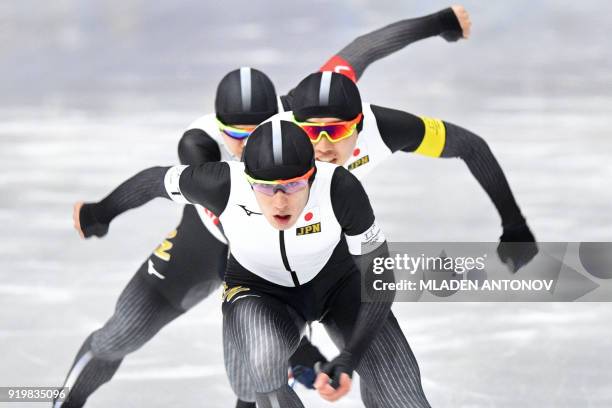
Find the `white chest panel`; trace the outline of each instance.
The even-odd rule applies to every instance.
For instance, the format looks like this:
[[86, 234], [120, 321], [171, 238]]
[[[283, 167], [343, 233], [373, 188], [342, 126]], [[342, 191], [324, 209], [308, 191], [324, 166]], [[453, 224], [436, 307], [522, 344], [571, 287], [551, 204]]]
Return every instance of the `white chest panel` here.
[[[300, 215], [296, 224], [282, 233], [271, 226], [263, 216], [254, 194], [244, 175], [244, 164], [239, 162], [230, 162], [231, 180], [232, 185], [231, 192], [225, 211], [219, 217], [223, 225], [225, 234], [229, 240], [231, 253], [241, 265], [251, 272], [271, 282], [284, 286], [295, 286], [290, 271], [295, 272], [299, 283], [303, 284], [313, 279], [328, 261], [340, 239], [342, 231], [333, 211], [330, 194], [331, 180], [335, 166], [327, 163], [317, 163], [317, 174], [311, 188], [308, 203]], [[284, 239], [284, 245], [288, 269], [285, 265], [281, 251], [281, 239]]]
[[376, 123], [376, 119], [369, 104], [363, 104], [364, 125], [362, 131], [359, 133], [356, 145], [352, 155], [343, 166], [353, 173], [359, 180], [363, 180], [373, 169], [392, 155], [391, 151], [383, 141]]

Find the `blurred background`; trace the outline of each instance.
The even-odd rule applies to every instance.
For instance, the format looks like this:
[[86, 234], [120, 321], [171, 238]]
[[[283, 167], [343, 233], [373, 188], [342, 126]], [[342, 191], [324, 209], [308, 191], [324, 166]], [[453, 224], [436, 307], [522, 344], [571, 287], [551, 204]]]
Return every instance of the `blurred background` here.
[[[225, 73], [245, 64], [263, 70], [274, 80], [279, 94], [287, 91], [355, 37], [399, 19], [429, 14], [452, 4], [440, 1], [418, 2], [381, 0], [271, 2], [178, 0], [173, 2], [59, 0], [50, 2], [24, 0], [0, 2], [0, 222], [5, 234], [0, 242], [0, 386], [60, 386], [83, 339], [111, 316], [118, 294], [151, 251], [179, 221], [180, 207], [160, 200], [115, 220], [106, 239], [81, 241], [72, 228], [72, 202], [99, 200], [125, 178], [146, 167], [177, 163], [176, 145], [186, 126], [201, 115], [213, 111], [215, 86]], [[518, 1], [508, 2], [463, 2], [473, 21], [472, 39], [451, 44], [437, 37], [417, 43], [369, 67], [359, 84], [364, 101], [448, 120], [485, 137], [504, 169], [517, 200], [536, 237], [542, 241], [609, 241], [612, 229], [612, 171], [610, 129], [612, 106], [612, 52], [609, 45], [612, 5], [604, 1]], [[425, 391], [433, 407], [612, 407], [610, 340], [612, 305], [604, 303], [423, 304], [395, 304], [394, 309], [420, 364]], [[498, 214], [462, 161], [429, 159], [401, 153], [377, 170], [365, 183], [386, 236], [393, 241], [496, 241], [501, 233]], [[114, 379], [91, 397], [88, 407], [133, 406], [230, 407], [232, 398], [222, 361], [220, 296], [213, 296], [170, 325], [141, 350], [127, 357]], [[336, 352], [323, 330], [315, 329], [314, 340], [330, 358]], [[332, 406], [360, 406], [357, 386], [348, 397]], [[299, 389], [308, 406], [327, 406], [315, 394]]]

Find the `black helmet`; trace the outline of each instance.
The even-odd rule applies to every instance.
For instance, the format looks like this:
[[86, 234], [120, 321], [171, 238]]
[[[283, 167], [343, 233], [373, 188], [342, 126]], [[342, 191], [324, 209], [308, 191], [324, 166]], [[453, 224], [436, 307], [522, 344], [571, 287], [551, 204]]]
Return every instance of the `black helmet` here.
[[292, 92], [291, 108], [295, 117], [298, 121], [304, 121], [310, 118], [319, 117], [336, 117], [343, 120], [351, 120], [357, 117], [362, 111], [361, 97], [358, 89], [355, 83], [350, 79], [344, 75], [329, 71], [324, 71], [311, 74], [301, 81], [298, 85]]
[[297, 125], [291, 122], [274, 119], [258, 126], [250, 135], [243, 151], [242, 159], [245, 164], [245, 172], [252, 178], [262, 180], [277, 180], [290, 179], [304, 175], [315, 166], [314, 149], [306, 133]]
[[274, 86], [269, 78], [259, 70], [247, 67], [243, 67], [227, 74], [220, 82], [217, 88], [215, 103], [216, 116], [222, 123], [232, 124], [257, 125], [278, 112], [278, 104]]

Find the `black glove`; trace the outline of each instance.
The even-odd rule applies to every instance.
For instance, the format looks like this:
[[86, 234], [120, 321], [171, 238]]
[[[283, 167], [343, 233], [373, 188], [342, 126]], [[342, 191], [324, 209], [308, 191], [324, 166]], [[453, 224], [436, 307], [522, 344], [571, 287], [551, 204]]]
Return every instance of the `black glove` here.
[[499, 257], [502, 262], [509, 266], [512, 272], [517, 272], [523, 266], [529, 263], [535, 256], [538, 252], [538, 246], [532, 233], [527, 225], [524, 223], [519, 225], [505, 228], [500, 238], [500, 243], [497, 248], [497, 252]]
[[442, 37], [449, 42], [453, 42], [457, 41], [463, 37], [463, 31], [458, 20], [456, 15], [452, 8], [448, 8], [438, 12], [438, 17], [442, 27], [442, 31], [440, 35]]
[[322, 365], [320, 371], [326, 374], [330, 377], [329, 384], [336, 390], [340, 385], [340, 377], [342, 373], [346, 373], [352, 378], [353, 373], [355, 366], [353, 361], [353, 357], [350, 353], [346, 351], [342, 351], [338, 356], [328, 363]]
[[88, 238], [92, 236], [102, 237], [107, 234], [109, 228], [109, 224], [102, 223], [97, 220], [93, 211], [96, 204], [86, 203], [81, 208], [79, 214], [80, 225], [82, 230], [85, 237]]
[[316, 378], [315, 366], [329, 362], [322, 354], [317, 347], [311, 344], [306, 337], [304, 337], [294, 354], [290, 357], [289, 362], [294, 379], [309, 389], [314, 389], [314, 382]]

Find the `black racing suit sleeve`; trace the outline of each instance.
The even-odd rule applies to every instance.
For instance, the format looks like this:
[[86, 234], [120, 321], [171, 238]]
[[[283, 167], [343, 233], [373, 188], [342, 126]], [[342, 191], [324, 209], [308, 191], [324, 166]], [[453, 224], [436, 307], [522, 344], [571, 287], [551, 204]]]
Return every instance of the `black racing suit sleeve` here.
[[[341, 354], [329, 363], [333, 365], [334, 360], [340, 365], [346, 364], [349, 372], [356, 367], [376, 334], [380, 331], [386, 320], [394, 298], [394, 293], [390, 291], [378, 291], [368, 290], [374, 277], [385, 282], [392, 282], [394, 278], [392, 270], [379, 275], [374, 275], [372, 268], [372, 263], [375, 257], [385, 257], [389, 255], [386, 242], [381, 242], [374, 246], [369, 246], [365, 253], [353, 256], [366, 285], [367, 301], [362, 300], [352, 335]], [[374, 214], [367, 195], [363, 187], [356, 177], [343, 167], [338, 167], [334, 173], [331, 186], [333, 210], [346, 236], [367, 236], [367, 232], [375, 228]]]
[[96, 236], [104, 236], [108, 230], [108, 226], [113, 219], [120, 214], [130, 209], [138, 207], [158, 197], [167, 196], [164, 186], [164, 176], [169, 167], [152, 167], [138, 173], [121, 184], [107, 196], [97, 203], [86, 203], [81, 207], [79, 217], [80, 225], [85, 237]]
[[336, 54], [341, 57], [351, 65], [357, 79], [361, 77], [367, 67], [378, 60], [390, 55], [417, 41], [434, 36], [440, 35], [448, 41], [455, 41], [462, 37], [462, 29], [454, 12], [450, 7], [438, 12], [417, 18], [405, 19], [386, 26], [358, 37]]
[[197, 165], [208, 162], [216, 162], [221, 160], [221, 154], [218, 143], [207, 133], [203, 129], [194, 128], [186, 131], [180, 140], [178, 146], [178, 153], [181, 164], [190, 165]]
[[[164, 183], [165, 175], [172, 167], [153, 167], [142, 171], [127, 180], [120, 185], [101, 201], [96, 203], [87, 203], [82, 206], [80, 212], [80, 224], [85, 236], [102, 236], [106, 234], [110, 222], [116, 217], [126, 211], [141, 206], [154, 199], [160, 197], [172, 199], [168, 194]], [[229, 197], [230, 185], [230, 176], [228, 163], [217, 162], [213, 163], [207, 163], [197, 166], [187, 166], [180, 175], [180, 189], [184, 197], [192, 203], [204, 205], [216, 214], [220, 214], [224, 209]]]
[[342, 227], [344, 234], [351, 236], [359, 235], [368, 229], [375, 222], [375, 217], [367, 194], [358, 179], [351, 173], [340, 165], [334, 171], [331, 183], [331, 194], [332, 206], [337, 219]]
[[231, 189], [231, 180], [229, 164], [225, 162], [215, 162], [211, 163], [205, 163], [198, 166], [189, 166], [181, 173], [180, 180], [180, 189], [182, 194], [191, 204], [199, 204], [205, 207], [211, 211], [216, 215], [220, 215], [225, 209], [228, 201]]
[[506, 177], [497, 160], [485, 140], [481, 137], [463, 128], [448, 122], [444, 122], [446, 130], [446, 142], [441, 157], [446, 158], [461, 158], [466, 164], [471, 172], [492, 200], [502, 219], [502, 225], [505, 230], [526, 224], [526, 221], [520, 210], [509, 185]]
[[[438, 12], [421, 17], [401, 20], [360, 36], [356, 38], [326, 62], [319, 70], [332, 70], [334, 58], [339, 57], [343, 59], [343, 64], [349, 64], [349, 71], [353, 73], [356, 81], [360, 79], [366, 68], [373, 63], [394, 53], [413, 43], [433, 36], [440, 35], [448, 41], [455, 41], [462, 37], [463, 32], [455, 13], [450, 7]], [[285, 95], [280, 96], [284, 111], [292, 110], [293, 89]]]
[[[525, 220], [511, 190], [504, 173], [485, 140], [479, 136], [463, 128], [448, 122], [442, 121], [445, 131], [445, 138], [443, 148], [439, 157], [444, 158], [460, 158], [465, 162], [470, 171], [493, 202], [501, 218], [503, 228], [506, 229], [525, 224]], [[413, 152], [417, 150], [425, 138], [425, 122], [419, 117], [402, 111], [371, 105], [372, 110], [376, 119], [378, 129], [385, 144], [393, 151]]]

